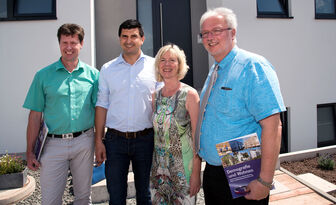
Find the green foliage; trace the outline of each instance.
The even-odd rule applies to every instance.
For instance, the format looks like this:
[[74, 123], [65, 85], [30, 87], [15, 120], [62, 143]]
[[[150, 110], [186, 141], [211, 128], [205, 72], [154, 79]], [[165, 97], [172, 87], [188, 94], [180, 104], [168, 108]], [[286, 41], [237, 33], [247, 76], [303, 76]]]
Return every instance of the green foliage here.
[[0, 175], [15, 173], [23, 171], [25, 167], [24, 163], [21, 157], [17, 157], [19, 156], [4, 154], [6, 155], [4, 155], [0, 157]]
[[326, 154], [327, 155], [324, 155], [320, 157], [319, 157], [318, 161], [318, 165], [321, 169], [326, 170], [333, 170], [335, 166], [335, 162], [330, 155]]

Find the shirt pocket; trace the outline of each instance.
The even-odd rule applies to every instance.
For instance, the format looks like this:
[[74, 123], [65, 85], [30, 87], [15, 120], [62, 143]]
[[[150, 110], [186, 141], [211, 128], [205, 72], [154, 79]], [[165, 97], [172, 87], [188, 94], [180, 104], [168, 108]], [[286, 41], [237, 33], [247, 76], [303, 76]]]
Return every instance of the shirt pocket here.
[[234, 91], [232, 87], [233, 86], [222, 84], [220, 86], [215, 89], [214, 102], [215, 106], [218, 111], [227, 115], [232, 115], [233, 107], [232, 103], [235, 95], [234, 96]]

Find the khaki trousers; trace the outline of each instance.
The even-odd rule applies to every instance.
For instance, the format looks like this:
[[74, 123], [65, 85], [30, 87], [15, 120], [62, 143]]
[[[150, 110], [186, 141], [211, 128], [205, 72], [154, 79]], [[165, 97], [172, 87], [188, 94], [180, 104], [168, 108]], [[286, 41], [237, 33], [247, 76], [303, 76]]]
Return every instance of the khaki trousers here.
[[70, 169], [73, 179], [73, 187], [75, 198], [74, 205], [91, 204], [91, 187], [93, 166], [94, 146], [94, 133], [92, 128], [78, 137], [70, 139], [52, 138], [48, 137], [41, 158], [41, 173], [40, 177], [42, 197], [42, 205], [62, 205], [62, 198], [66, 184], [68, 175], [68, 170]]

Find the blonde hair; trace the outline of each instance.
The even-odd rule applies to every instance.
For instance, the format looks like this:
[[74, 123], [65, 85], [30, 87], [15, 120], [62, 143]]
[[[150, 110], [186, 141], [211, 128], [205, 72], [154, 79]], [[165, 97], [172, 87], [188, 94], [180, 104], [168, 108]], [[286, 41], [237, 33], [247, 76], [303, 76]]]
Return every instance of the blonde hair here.
[[184, 51], [174, 44], [169, 44], [160, 48], [160, 49], [156, 55], [155, 58], [155, 77], [158, 82], [162, 82], [163, 80], [162, 76], [160, 74], [159, 69], [159, 65], [161, 58], [165, 53], [169, 51], [170, 52], [176, 56], [178, 61], [178, 80], [182, 80], [185, 76], [189, 68], [189, 67], [186, 63], [186, 57]]

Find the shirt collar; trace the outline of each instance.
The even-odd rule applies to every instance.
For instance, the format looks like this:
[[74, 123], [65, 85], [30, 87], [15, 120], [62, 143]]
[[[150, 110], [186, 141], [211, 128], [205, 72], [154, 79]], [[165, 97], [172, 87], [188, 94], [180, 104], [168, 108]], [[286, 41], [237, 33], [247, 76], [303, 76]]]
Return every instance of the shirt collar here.
[[234, 46], [232, 50], [231, 50], [227, 56], [218, 63], [218, 62], [215, 63], [220, 65], [218, 66], [221, 68], [227, 67], [225, 66], [227, 65], [232, 62], [232, 61], [237, 54], [239, 50], [238, 46]]
[[[61, 69], [65, 69], [66, 71], [66, 69], [61, 60], [61, 56], [58, 61], [56, 63], [56, 69], [57, 71]], [[78, 63], [76, 67], [73, 71], [81, 69], [84, 69], [84, 66], [82, 60], [81, 62], [79, 58], [78, 60]]]
[[[124, 63], [122, 64], [128, 64], [124, 59], [122, 56], [122, 52], [117, 59], [116, 62], [116, 64]], [[141, 53], [139, 57], [135, 63], [136, 63], [142, 59], [146, 57], [145, 56], [143, 52], [141, 50]]]

